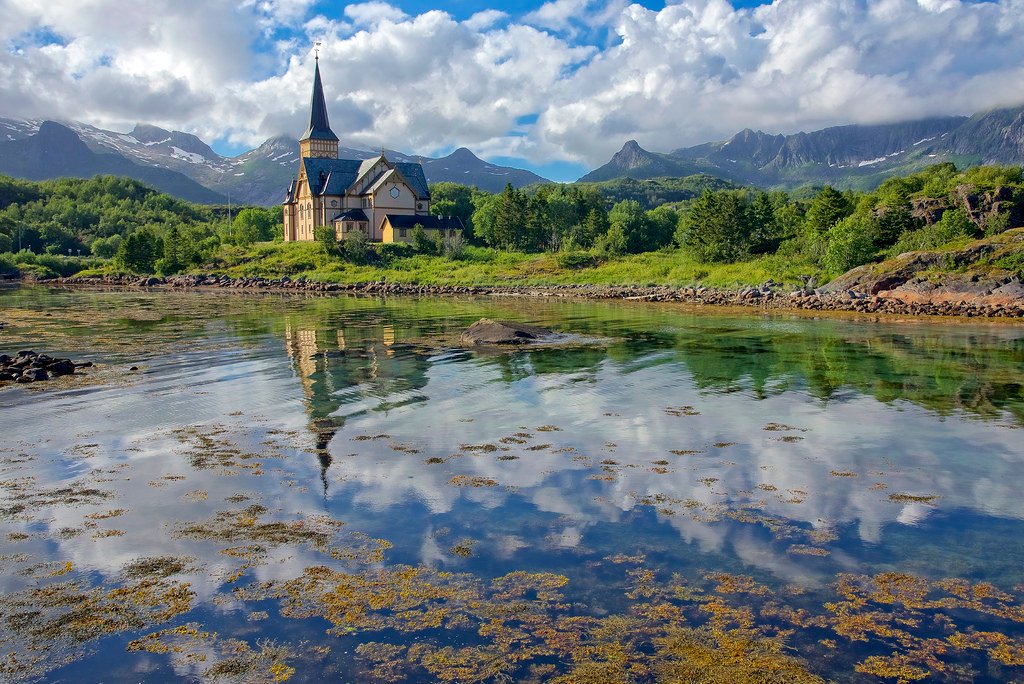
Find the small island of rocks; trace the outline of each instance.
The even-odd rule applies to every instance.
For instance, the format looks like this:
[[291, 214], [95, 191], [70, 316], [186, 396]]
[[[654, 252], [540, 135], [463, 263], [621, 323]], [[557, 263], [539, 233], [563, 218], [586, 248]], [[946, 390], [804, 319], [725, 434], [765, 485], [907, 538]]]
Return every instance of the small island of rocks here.
[[76, 363], [66, 358], [57, 358], [30, 350], [23, 350], [18, 352], [13, 357], [7, 354], [0, 354], [0, 383], [13, 382], [22, 384], [48, 380], [56, 377], [74, 374], [78, 368], [92, 367], [92, 362]]

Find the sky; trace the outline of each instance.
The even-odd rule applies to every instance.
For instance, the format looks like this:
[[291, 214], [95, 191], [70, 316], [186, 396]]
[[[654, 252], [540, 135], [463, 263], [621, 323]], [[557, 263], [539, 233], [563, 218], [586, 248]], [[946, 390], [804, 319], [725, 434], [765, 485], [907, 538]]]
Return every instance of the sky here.
[[239, 154], [280, 133], [297, 137], [306, 128], [316, 41], [332, 127], [344, 145], [440, 156], [463, 146], [489, 161], [528, 168], [554, 180], [571, 180], [604, 163], [630, 138], [649, 150], [664, 151], [727, 138], [745, 128], [785, 134], [851, 123], [883, 123], [1024, 104], [1024, 0], [973, 1], [953, 0], [681, 0], [670, 2], [612, 0], [488, 1], [373, 0], [355, 3], [313, 0], [0, 0], [0, 116], [75, 120], [126, 133], [138, 122], [194, 133], [223, 154]]

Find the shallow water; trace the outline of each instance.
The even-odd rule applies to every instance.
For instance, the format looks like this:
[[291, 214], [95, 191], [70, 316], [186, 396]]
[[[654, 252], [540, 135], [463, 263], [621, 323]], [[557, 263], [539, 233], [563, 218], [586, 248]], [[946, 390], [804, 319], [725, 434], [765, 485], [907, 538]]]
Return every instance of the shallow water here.
[[[1024, 677], [1024, 497], [1020, 496], [1024, 464], [1024, 330], [1021, 326], [746, 314], [645, 304], [485, 299], [315, 297], [263, 294], [90, 292], [26, 288], [0, 291], [0, 352], [29, 348], [97, 363], [88, 373], [41, 386], [0, 387], [0, 677], [52, 681], [279, 680], [430, 681], [729, 681], [866, 680], [1005, 681]], [[587, 343], [504, 353], [461, 349], [457, 333], [485, 315], [551, 327]]]

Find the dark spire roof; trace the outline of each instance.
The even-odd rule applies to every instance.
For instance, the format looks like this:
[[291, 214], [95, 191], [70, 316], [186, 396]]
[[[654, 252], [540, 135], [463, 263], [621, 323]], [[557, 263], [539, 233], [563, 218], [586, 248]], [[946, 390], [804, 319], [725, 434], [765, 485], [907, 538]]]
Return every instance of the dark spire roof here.
[[318, 58], [317, 57], [313, 88], [309, 128], [300, 139], [300, 141], [311, 139], [337, 141], [339, 140], [330, 127], [329, 123], [326, 103], [323, 90], [319, 68]]

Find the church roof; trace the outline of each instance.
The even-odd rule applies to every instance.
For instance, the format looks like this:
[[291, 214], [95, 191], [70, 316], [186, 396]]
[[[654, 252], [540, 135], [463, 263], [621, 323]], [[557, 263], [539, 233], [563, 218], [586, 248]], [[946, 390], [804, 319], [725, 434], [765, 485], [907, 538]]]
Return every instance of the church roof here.
[[339, 139], [330, 128], [325, 98], [317, 59], [316, 64], [311, 104], [310, 125], [299, 141], [303, 141], [309, 139], [338, 141]]
[[334, 221], [360, 221], [365, 222], [369, 220], [366, 214], [362, 209], [357, 208], [355, 209], [351, 209], [341, 214], [334, 219]]
[[347, 189], [356, 181], [361, 161], [312, 157], [306, 157], [301, 161], [305, 168], [311, 193], [315, 195], [344, 195]]
[[398, 162], [393, 165], [411, 186], [418, 199], [430, 199], [430, 194], [429, 189], [422, 165], [423, 164], [412, 162]]
[[[305, 168], [311, 193], [315, 195], [331, 195], [342, 196], [359, 179], [361, 169], [365, 164], [364, 160], [335, 159], [314, 157], [306, 157], [301, 161]], [[409, 162], [393, 163], [395, 168], [408, 183], [418, 199], [429, 199], [430, 195], [422, 164]]]

